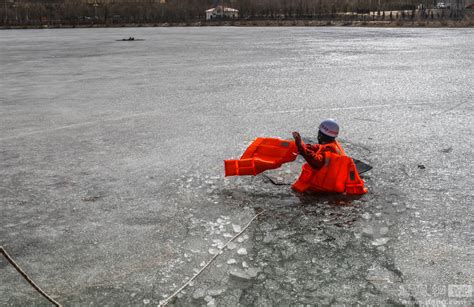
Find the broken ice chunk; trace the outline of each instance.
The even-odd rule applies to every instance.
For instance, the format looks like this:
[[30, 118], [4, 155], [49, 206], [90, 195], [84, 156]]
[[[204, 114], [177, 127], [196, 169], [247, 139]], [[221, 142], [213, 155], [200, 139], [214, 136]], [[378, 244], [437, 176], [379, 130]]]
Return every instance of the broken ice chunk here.
[[234, 264], [238, 262], [234, 259], [230, 259], [227, 261], [227, 264], [231, 265], [229, 264]]
[[388, 238], [381, 238], [374, 240], [372, 243], [372, 245], [377, 246], [385, 245], [390, 239]]
[[198, 299], [204, 297], [205, 295], [205, 291], [202, 289], [196, 289], [193, 294], [192, 296], [194, 299]]
[[248, 274], [245, 272], [241, 270], [233, 270], [229, 272], [230, 276], [236, 278], [236, 279], [245, 280], [250, 280], [252, 277]]
[[234, 232], [238, 233], [241, 232], [241, 226], [239, 225], [232, 224], [232, 229], [233, 227]]
[[208, 290], [207, 293], [208, 295], [213, 296], [218, 296], [224, 292], [226, 291], [223, 289], [210, 289], [212, 290]]
[[251, 278], [255, 278], [258, 274], [260, 270], [255, 268], [248, 268], [246, 271], [246, 272]]
[[239, 250], [238, 248], [237, 254], [240, 255], [247, 255], [247, 250], [244, 248], [240, 248]]
[[215, 255], [218, 253], [218, 250], [213, 248], [210, 248], [209, 251], [210, 254]]

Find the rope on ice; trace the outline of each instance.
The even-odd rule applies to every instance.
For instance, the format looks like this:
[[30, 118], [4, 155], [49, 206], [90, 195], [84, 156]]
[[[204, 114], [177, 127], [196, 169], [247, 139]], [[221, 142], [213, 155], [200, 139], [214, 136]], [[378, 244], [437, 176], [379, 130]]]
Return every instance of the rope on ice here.
[[166, 299], [161, 301], [160, 302], [158, 306], [160, 307], [165, 306], [176, 296], [183, 290], [196, 278], [219, 256], [227, 246], [227, 245], [233, 241], [246, 231], [246, 230], [250, 225], [258, 216], [262, 215], [265, 211], [262, 211], [254, 216], [247, 224], [242, 230], [233, 237], [223, 246], [219, 249], [218, 253], [213, 256], [202, 268], [189, 279], [178, 289]]

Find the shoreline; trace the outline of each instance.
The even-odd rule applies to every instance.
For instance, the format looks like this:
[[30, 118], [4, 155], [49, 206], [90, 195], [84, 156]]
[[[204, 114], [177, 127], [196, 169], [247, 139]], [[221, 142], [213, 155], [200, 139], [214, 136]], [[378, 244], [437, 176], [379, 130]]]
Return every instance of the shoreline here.
[[63, 28], [67, 29], [76, 28], [106, 28], [139, 27], [214, 27], [219, 26], [242, 27], [375, 27], [398, 28], [470, 28], [474, 27], [474, 19], [453, 20], [448, 19], [436, 20], [395, 20], [391, 21], [338, 20], [305, 20], [301, 19], [289, 20], [230, 20], [208, 21], [178, 22], [146, 23], [129, 23], [111, 24], [107, 23], [87, 24], [62, 24], [62, 23], [26, 25], [16, 25], [0, 26], [0, 30], [29, 29], [56, 29]]

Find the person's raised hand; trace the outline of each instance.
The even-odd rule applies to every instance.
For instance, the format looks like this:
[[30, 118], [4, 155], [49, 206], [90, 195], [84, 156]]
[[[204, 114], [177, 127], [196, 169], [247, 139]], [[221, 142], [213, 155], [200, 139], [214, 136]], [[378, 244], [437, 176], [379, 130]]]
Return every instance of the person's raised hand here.
[[301, 137], [299, 133], [300, 132], [296, 132], [296, 131], [292, 133], [292, 135], [296, 142], [299, 143], [301, 142]]

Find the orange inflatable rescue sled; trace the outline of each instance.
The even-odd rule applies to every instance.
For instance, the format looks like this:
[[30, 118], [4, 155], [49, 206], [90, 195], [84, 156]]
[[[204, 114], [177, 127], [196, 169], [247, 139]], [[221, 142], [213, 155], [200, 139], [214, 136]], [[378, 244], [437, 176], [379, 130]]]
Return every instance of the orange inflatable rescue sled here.
[[295, 142], [276, 138], [256, 138], [250, 145], [239, 160], [225, 160], [225, 176], [231, 176], [256, 175], [266, 170], [279, 168], [282, 164], [294, 161], [298, 155], [298, 151]]

